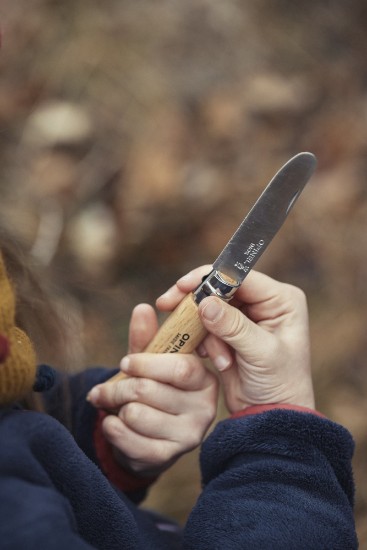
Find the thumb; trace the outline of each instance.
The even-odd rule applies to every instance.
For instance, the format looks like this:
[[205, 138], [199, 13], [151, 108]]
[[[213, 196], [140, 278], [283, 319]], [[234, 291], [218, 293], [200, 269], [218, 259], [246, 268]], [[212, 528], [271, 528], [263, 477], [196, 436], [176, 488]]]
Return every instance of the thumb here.
[[216, 336], [231, 346], [246, 362], [259, 365], [264, 364], [270, 353], [273, 348], [273, 336], [248, 318], [238, 309], [223, 301], [215, 297], [207, 297], [199, 305], [199, 311], [203, 324], [210, 333]]
[[156, 314], [153, 308], [147, 304], [139, 304], [134, 309], [132, 313], [129, 328], [129, 353], [138, 353], [144, 350], [154, 336], [158, 329], [158, 323]]

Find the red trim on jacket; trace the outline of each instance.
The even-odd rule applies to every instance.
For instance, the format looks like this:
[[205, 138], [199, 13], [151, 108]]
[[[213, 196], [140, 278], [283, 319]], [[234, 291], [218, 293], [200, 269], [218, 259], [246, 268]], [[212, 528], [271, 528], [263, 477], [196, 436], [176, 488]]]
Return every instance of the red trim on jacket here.
[[263, 404], [261, 405], [253, 405], [249, 406], [242, 410], [232, 414], [230, 418], [237, 418], [250, 415], [259, 414], [270, 410], [279, 409], [283, 409], [294, 410], [299, 412], [303, 412], [313, 414], [325, 418], [323, 414], [313, 409], [306, 407], [290, 404]]
[[102, 431], [102, 423], [104, 419], [108, 414], [104, 411], [100, 410], [98, 412], [93, 434], [93, 438], [96, 455], [100, 466], [102, 470], [111, 483], [115, 485], [119, 489], [125, 493], [134, 491], [146, 488], [152, 484], [157, 478], [155, 477], [143, 478], [135, 475], [127, 471], [117, 462], [113, 452], [113, 447], [106, 439]]

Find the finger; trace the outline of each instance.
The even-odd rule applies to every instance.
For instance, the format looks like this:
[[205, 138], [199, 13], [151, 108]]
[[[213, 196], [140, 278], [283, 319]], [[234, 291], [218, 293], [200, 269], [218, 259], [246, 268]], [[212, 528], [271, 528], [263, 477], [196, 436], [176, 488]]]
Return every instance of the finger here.
[[97, 407], [105, 408], [110, 410], [114, 410], [122, 405], [124, 388], [128, 381], [128, 377], [142, 378], [154, 381], [158, 383], [168, 384], [178, 389], [188, 391], [199, 391], [213, 384], [213, 374], [207, 370], [197, 357], [193, 355], [181, 354], [152, 354], [144, 353], [142, 354], [133, 354], [125, 357], [121, 363], [121, 371], [128, 376], [120, 380], [107, 380], [104, 384], [100, 384], [94, 387], [87, 396], [87, 400]]
[[213, 267], [209, 265], [205, 265], [193, 270], [181, 278], [166, 292], [157, 299], [156, 304], [161, 311], [171, 311], [179, 304], [188, 293], [191, 292], [197, 288], [201, 282], [203, 277], [209, 273]]
[[110, 415], [106, 417], [102, 424], [102, 430], [107, 440], [124, 454], [131, 461], [135, 461], [134, 470], [137, 472], [144, 470], [147, 463], [151, 467], [160, 466], [168, 461], [179, 452], [177, 443], [160, 439], [155, 439], [141, 435], [127, 427], [118, 417]]
[[153, 308], [147, 304], [140, 304], [135, 307], [132, 313], [129, 328], [129, 353], [137, 353], [144, 350], [158, 330], [158, 323], [156, 314]]
[[258, 364], [266, 361], [269, 356], [274, 350], [275, 341], [273, 335], [265, 330], [249, 319], [238, 309], [230, 305], [215, 297], [208, 297], [203, 300], [199, 306], [199, 312], [203, 323], [208, 331], [221, 339], [228, 344], [243, 357], [245, 361]]
[[255, 303], [259, 301], [264, 301], [274, 296], [279, 290], [279, 288], [284, 284], [260, 272], [253, 270], [251, 270], [246, 277], [244, 281], [236, 292], [236, 297], [242, 301], [248, 303]]
[[142, 377], [151, 379], [160, 382], [171, 385], [177, 388], [192, 391], [202, 389], [211, 383], [211, 375], [197, 357], [193, 355], [176, 353], [174, 354], [159, 354], [145, 353], [143, 354], [133, 354], [125, 357], [122, 361], [120, 366], [122, 371], [129, 376]]
[[171, 439], [172, 433], [176, 431], [177, 424], [176, 417], [153, 408], [141, 403], [134, 402], [122, 407], [118, 415], [125, 425], [135, 432], [146, 437], [157, 439]]
[[186, 391], [180, 390], [170, 385], [161, 383], [147, 378], [133, 377], [129, 377], [121, 382], [109, 383], [103, 384], [97, 387], [98, 394], [91, 392], [89, 400], [94, 406], [108, 410], [117, 410], [129, 403], [134, 402], [138, 402], [173, 415], [177, 415], [197, 408], [197, 403], [196, 392]]
[[126, 426], [139, 435], [153, 439], [164, 440], [174, 442], [182, 450], [189, 451], [199, 445], [205, 432], [209, 425], [201, 419], [197, 419], [195, 415], [191, 415], [190, 420], [185, 416], [171, 415], [140, 403], [129, 403], [120, 410], [119, 417]]
[[261, 273], [255, 271], [251, 271], [236, 293], [232, 304], [244, 311], [248, 317], [257, 323], [274, 320], [285, 314], [298, 312], [302, 313], [307, 306], [304, 294], [301, 290], [294, 286], [277, 281]]
[[213, 334], [209, 334], [203, 343], [208, 357], [209, 357], [215, 366], [219, 370], [217, 371], [222, 371], [226, 370], [232, 366], [234, 360], [233, 355], [228, 345]]

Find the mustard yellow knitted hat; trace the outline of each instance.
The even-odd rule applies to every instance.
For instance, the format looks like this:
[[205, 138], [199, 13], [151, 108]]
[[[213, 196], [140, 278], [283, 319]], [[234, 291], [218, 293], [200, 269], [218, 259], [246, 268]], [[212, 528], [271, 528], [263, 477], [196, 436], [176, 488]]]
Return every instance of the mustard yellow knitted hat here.
[[19, 400], [32, 390], [35, 381], [37, 368], [36, 365], [36, 355], [32, 343], [26, 334], [19, 328], [15, 325], [15, 291], [9, 279], [1, 252], [0, 253], [0, 405], [4, 405]]

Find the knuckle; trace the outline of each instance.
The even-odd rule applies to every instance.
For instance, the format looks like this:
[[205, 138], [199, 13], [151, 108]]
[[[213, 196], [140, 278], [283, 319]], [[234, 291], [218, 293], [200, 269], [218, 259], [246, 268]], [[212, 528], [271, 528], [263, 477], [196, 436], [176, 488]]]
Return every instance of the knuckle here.
[[123, 433], [123, 425], [119, 422], [116, 421], [116, 417], [109, 415], [103, 420], [102, 429], [104, 434], [108, 441], [114, 443], [119, 440], [119, 439]]
[[174, 378], [175, 384], [180, 387], [183, 386], [187, 386], [191, 380], [195, 373], [195, 364], [189, 361], [187, 357], [176, 357], [176, 363], [174, 371]]
[[138, 403], [132, 402], [127, 404], [123, 407], [121, 412], [124, 422], [129, 425], [135, 425], [138, 420], [140, 420], [144, 421], [144, 413]]
[[301, 289], [297, 287], [292, 287], [295, 294], [296, 300], [297, 298], [299, 302], [302, 303], [306, 304], [307, 300], [307, 298], [305, 292]]
[[288, 297], [292, 297], [300, 295], [302, 293], [301, 289], [293, 285], [286, 283], [282, 283], [283, 290], [284, 294]]
[[291, 304], [296, 303], [300, 305], [305, 306], [307, 305], [307, 298], [305, 292], [300, 288], [293, 285], [288, 284], [284, 284], [284, 287], [285, 297]]
[[190, 424], [192, 425], [188, 425], [185, 440], [185, 446], [187, 450], [192, 450], [199, 446], [202, 440], [202, 438], [204, 434], [204, 430], [202, 430], [200, 425], [196, 422], [194, 424], [194, 422]]
[[150, 464], [157, 466], [157, 465], [161, 465], [170, 461], [174, 457], [171, 446], [166, 442], [161, 442], [160, 444], [156, 444], [151, 446], [149, 450], [149, 460]]
[[134, 389], [134, 393], [136, 397], [136, 399], [140, 400], [145, 398], [150, 392], [151, 386], [151, 382], [149, 379], [143, 378], [135, 378], [133, 383]]
[[200, 421], [201, 422], [197, 422], [197, 428], [198, 430], [194, 443], [196, 443], [195, 446], [199, 445], [205, 433], [214, 420], [215, 416], [212, 412], [212, 411], [207, 410], [206, 412], [202, 414]]
[[204, 428], [206, 430], [209, 425], [215, 420], [217, 409], [216, 404], [217, 403], [212, 400], [207, 404], [207, 406], [202, 407], [201, 417], [201, 421]]

